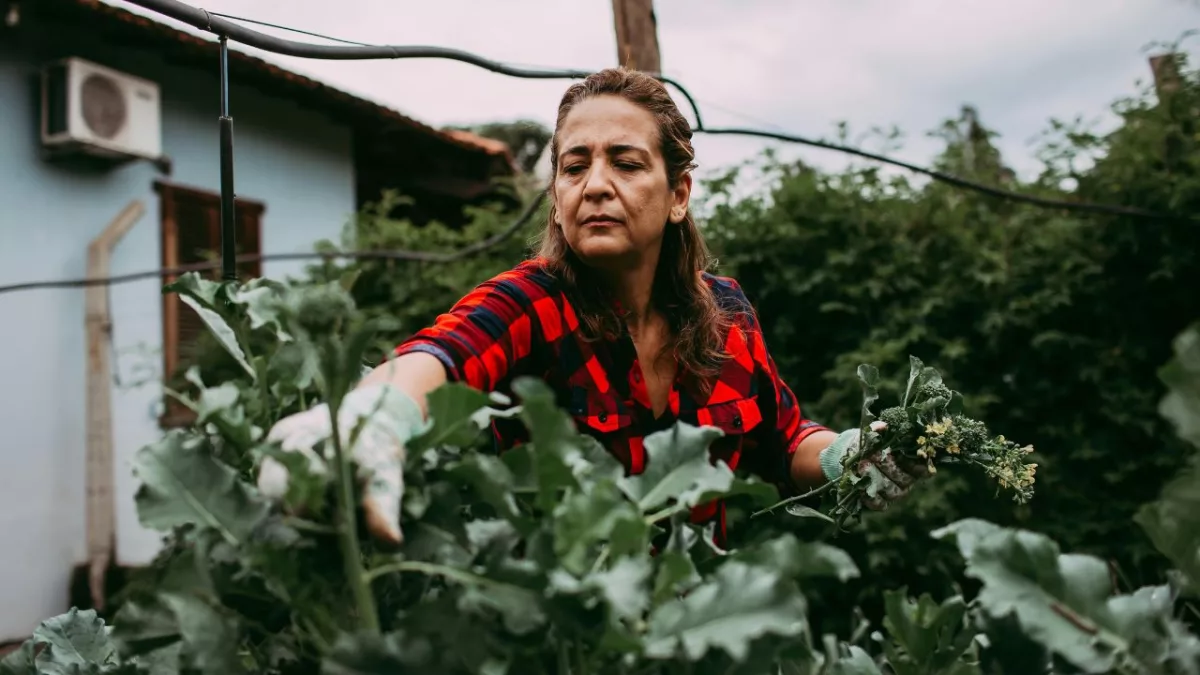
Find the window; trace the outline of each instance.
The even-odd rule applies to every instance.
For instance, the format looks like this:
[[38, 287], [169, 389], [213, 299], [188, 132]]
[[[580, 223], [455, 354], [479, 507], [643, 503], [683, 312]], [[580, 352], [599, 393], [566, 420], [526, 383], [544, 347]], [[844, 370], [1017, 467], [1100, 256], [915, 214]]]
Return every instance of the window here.
[[[160, 181], [154, 184], [160, 199], [161, 221], [162, 267], [168, 269], [220, 259], [220, 197], [217, 193]], [[195, 361], [197, 344], [204, 344], [208, 341], [199, 339], [207, 330], [198, 315], [174, 294], [163, 294], [163, 372], [165, 382], [177, 391], [181, 386], [183, 373]], [[235, 205], [236, 228], [236, 249], [238, 254], [261, 253], [261, 218], [266, 207], [261, 203], [238, 198]], [[193, 418], [190, 411], [168, 395], [164, 401], [164, 413], [160, 421], [163, 426], [179, 426], [189, 424]], [[238, 264], [238, 276], [240, 280], [261, 276], [261, 262], [256, 260]], [[220, 267], [198, 271], [202, 276], [216, 280], [220, 278]], [[176, 281], [177, 276], [163, 276], [163, 285]]]

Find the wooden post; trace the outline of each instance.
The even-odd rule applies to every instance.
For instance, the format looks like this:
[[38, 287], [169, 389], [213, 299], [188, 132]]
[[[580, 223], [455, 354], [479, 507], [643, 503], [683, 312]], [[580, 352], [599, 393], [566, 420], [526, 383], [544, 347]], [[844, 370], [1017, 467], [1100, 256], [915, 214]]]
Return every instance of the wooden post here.
[[1178, 91], [1181, 85], [1178, 54], [1167, 53], [1149, 57], [1149, 61], [1157, 93], [1160, 98], [1165, 98]]
[[618, 53], [618, 61], [622, 66], [651, 73], [661, 73], [661, 62], [653, 4], [653, 0], [613, 0], [614, 20]]
[[[88, 563], [88, 583], [94, 608], [102, 612], [105, 604], [105, 576], [114, 556], [115, 544], [115, 522], [114, 477], [112, 453], [110, 348], [112, 325], [106, 285], [90, 285], [85, 292], [85, 317], [87, 348], [86, 404], [86, 508]], [[87, 276], [91, 278], [108, 277], [112, 249], [143, 215], [144, 207], [140, 201], [134, 200], [129, 203], [104, 230], [89, 244]]]

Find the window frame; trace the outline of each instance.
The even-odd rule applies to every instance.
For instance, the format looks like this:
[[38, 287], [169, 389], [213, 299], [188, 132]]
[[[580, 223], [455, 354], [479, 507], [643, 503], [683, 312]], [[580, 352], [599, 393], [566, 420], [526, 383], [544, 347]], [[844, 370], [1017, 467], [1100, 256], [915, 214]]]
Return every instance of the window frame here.
[[[213, 215], [207, 219], [207, 238], [213, 252], [220, 252], [220, 194], [214, 191], [164, 180], [156, 180], [152, 186], [159, 199], [159, 219], [161, 268], [165, 270], [174, 269], [184, 265], [179, 247], [179, 209], [199, 205], [210, 210]], [[180, 318], [185, 306], [176, 293], [162, 293], [162, 368], [161, 379], [165, 386], [178, 369], [180, 358]], [[262, 219], [266, 209], [265, 202], [237, 197], [235, 201], [235, 212], [239, 253], [262, 253]], [[196, 416], [164, 392], [163, 406], [159, 421], [161, 428], [185, 426], [193, 423]], [[259, 259], [238, 264], [238, 276], [240, 280], [261, 276], [262, 264]], [[178, 275], [164, 273], [159, 280], [163, 287], [178, 280]], [[199, 272], [204, 276], [215, 279], [219, 277], [220, 268]], [[247, 241], [252, 242], [252, 248], [246, 251], [243, 247]]]

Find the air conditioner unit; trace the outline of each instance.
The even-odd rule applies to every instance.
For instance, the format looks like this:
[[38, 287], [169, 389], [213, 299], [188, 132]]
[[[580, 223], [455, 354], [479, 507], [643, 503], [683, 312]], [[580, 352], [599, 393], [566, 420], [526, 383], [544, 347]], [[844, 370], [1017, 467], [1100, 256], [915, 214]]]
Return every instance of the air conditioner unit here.
[[160, 92], [156, 83], [77, 58], [72, 57], [44, 65], [42, 72], [41, 142], [52, 154], [81, 153], [116, 160], [140, 158], [158, 160], [162, 155], [161, 140]]

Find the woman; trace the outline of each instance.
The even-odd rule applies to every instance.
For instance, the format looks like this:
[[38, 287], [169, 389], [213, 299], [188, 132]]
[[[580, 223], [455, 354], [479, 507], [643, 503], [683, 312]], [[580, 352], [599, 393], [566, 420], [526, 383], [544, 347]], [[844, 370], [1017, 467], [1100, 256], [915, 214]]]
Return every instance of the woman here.
[[[343, 430], [384, 402], [353, 450], [367, 477], [364, 505], [371, 531], [382, 540], [399, 543], [403, 445], [423, 424], [425, 395], [450, 379], [486, 391], [505, 391], [514, 377], [530, 375], [546, 380], [582, 430], [600, 440], [631, 474], [644, 469], [643, 437], [679, 422], [720, 427], [725, 433], [711, 450], [733, 468], [749, 469], [792, 493], [840, 476], [842, 457], [856, 449], [856, 429], [837, 434], [804, 416], [793, 393], [779, 376], [750, 303], [734, 280], [709, 274], [707, 249], [689, 211], [694, 155], [690, 127], [659, 80], [635, 71], [609, 68], [571, 86], [562, 99], [551, 144], [550, 213], [537, 255], [475, 288], [433, 324], [397, 346], [394, 359], [376, 368], [342, 404]], [[306, 450], [329, 434], [329, 408], [319, 406], [279, 422], [269, 435], [290, 450]], [[915, 477], [878, 458], [859, 464], [882, 488], [878, 506], [905, 493]], [[280, 494], [287, 476], [278, 464], [265, 468], [259, 483], [268, 494]], [[519, 424], [510, 429], [497, 422], [493, 429], [500, 450], [522, 440]], [[723, 539], [724, 509], [716, 505], [695, 510], [693, 521], [718, 518]]]

